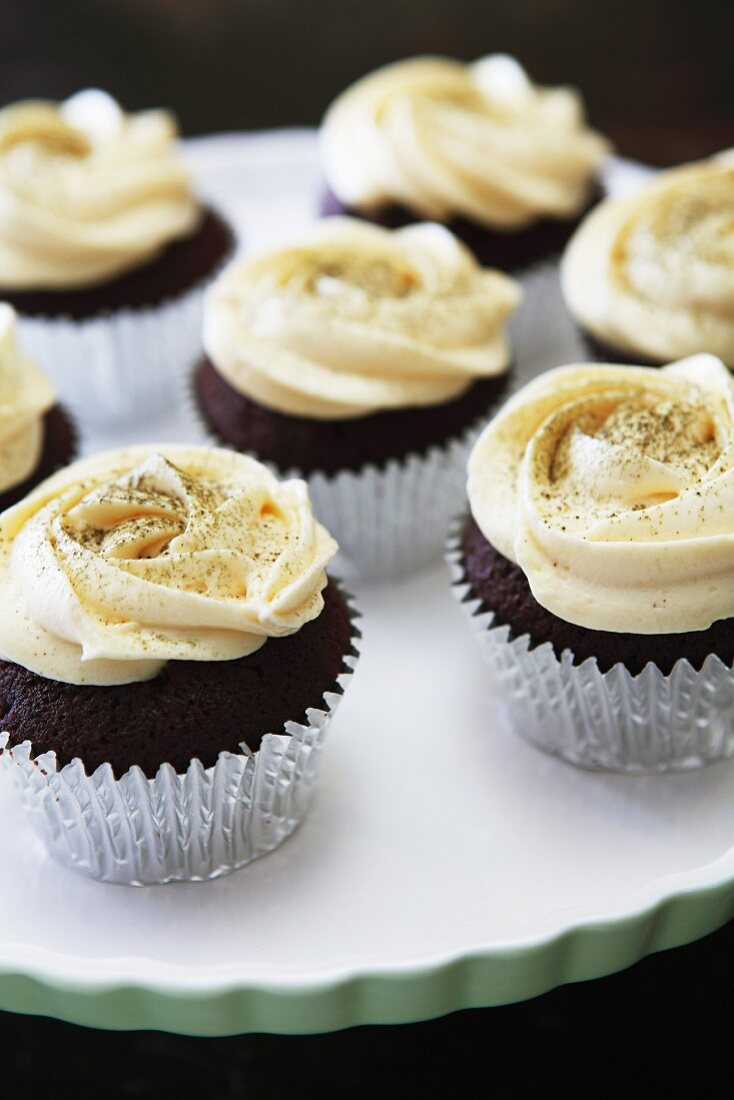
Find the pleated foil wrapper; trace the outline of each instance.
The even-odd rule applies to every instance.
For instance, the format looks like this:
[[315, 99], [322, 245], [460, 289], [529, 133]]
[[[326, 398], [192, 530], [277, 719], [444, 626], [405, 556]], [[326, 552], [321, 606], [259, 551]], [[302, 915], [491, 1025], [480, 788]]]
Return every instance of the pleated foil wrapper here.
[[620, 663], [604, 674], [593, 657], [575, 665], [572, 652], [566, 649], [559, 660], [549, 642], [531, 648], [529, 635], [511, 639], [509, 626], [493, 625], [493, 612], [484, 610], [465, 579], [461, 541], [464, 517], [453, 522], [445, 549], [454, 594], [468, 618], [489, 669], [504, 698], [509, 721], [515, 732], [537, 747], [583, 768], [635, 774], [686, 771], [734, 756], [734, 671], [713, 654], [707, 658], [699, 672], [685, 658], [678, 661], [667, 677], [651, 662], [635, 677]]
[[299, 826], [307, 812], [316, 789], [323, 743], [328, 727], [357, 664], [359, 632], [354, 623], [360, 616], [349, 599], [353, 643], [332, 691], [325, 693], [323, 708], [307, 710], [307, 723], [287, 722], [282, 733], [266, 733], [256, 753], [243, 745], [240, 753], [221, 752], [215, 766], [207, 768], [193, 759], [185, 773], [177, 773], [171, 764], [162, 764], [154, 779], [148, 779], [140, 768], [134, 766], [117, 780], [109, 764], [103, 764], [88, 776], [80, 759], [59, 768], [53, 751], [33, 757], [31, 741], [7, 749], [7, 733], [0, 733], [0, 766], [11, 774], [35, 831], [56, 860], [97, 880], [134, 886], [214, 879], [233, 871], [274, 850]]
[[61, 401], [84, 421], [97, 424], [112, 424], [130, 418], [145, 418], [169, 409], [181, 382], [199, 352], [204, 290], [204, 285], [198, 285], [180, 296], [156, 306], [110, 312], [82, 320], [68, 318], [19, 316], [19, 341], [22, 348], [54, 382]]
[[387, 577], [424, 566], [439, 557], [447, 526], [464, 492], [468, 456], [480, 430], [479, 424], [458, 437], [421, 455], [412, 454], [379, 467], [367, 465], [357, 472], [345, 471], [332, 475], [315, 472], [306, 478], [314, 513], [336, 539], [340, 548], [337, 560], [342, 573], [350, 578], [371, 579]]

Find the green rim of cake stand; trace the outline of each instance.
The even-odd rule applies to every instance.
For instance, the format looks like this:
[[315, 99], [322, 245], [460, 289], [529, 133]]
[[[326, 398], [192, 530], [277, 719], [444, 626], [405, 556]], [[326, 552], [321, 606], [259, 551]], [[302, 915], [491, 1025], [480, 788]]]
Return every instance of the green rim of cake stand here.
[[0, 966], [0, 1008], [14, 1012], [48, 1016], [90, 1027], [113, 1029], [154, 1029], [199, 1036], [218, 1036], [254, 1032], [301, 1034], [325, 1032], [358, 1025], [418, 1022], [462, 1009], [496, 1006], [529, 999], [566, 983], [595, 979], [626, 968], [648, 954], [686, 944], [719, 928], [734, 914], [734, 878], [713, 885], [678, 891], [635, 913], [611, 920], [581, 923], [547, 939], [454, 955], [415, 966], [342, 972], [322, 981], [273, 984], [246, 980], [208, 980], [200, 974], [188, 984], [181, 976], [129, 981], [91, 973], [76, 978], [67, 973], [73, 962], [60, 956], [47, 965]]

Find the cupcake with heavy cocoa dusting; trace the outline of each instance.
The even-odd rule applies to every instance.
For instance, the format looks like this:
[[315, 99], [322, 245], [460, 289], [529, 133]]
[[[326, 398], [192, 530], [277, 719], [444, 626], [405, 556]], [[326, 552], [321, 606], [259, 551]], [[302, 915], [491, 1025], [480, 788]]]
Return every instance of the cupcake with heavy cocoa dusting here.
[[540, 747], [581, 765], [630, 771], [658, 771], [689, 768], [734, 755], [734, 563], [730, 500], [734, 484], [734, 381], [720, 360], [703, 354], [662, 368], [580, 365], [551, 371], [522, 389], [490, 424], [477, 442], [469, 463], [470, 516], [453, 534], [450, 549], [456, 592], [471, 617], [487, 659], [499, 675], [514, 728]]
[[14, 504], [41, 481], [73, 458], [76, 451], [76, 430], [69, 416], [57, 402], [55, 389], [35, 363], [23, 354], [16, 341], [16, 320], [14, 310], [5, 303], [0, 303], [0, 512]]
[[64, 399], [99, 420], [147, 412], [170, 393], [171, 382], [190, 359], [200, 321], [202, 288], [233, 250], [233, 233], [216, 212], [201, 205], [176, 150], [175, 120], [163, 110], [126, 115], [114, 100], [100, 91], [86, 91], [60, 104], [43, 101], [19, 102], [0, 111], [0, 293], [20, 314], [30, 349], [47, 366]]
[[182, 446], [134, 447], [81, 461], [56, 474], [0, 518], [0, 725], [6, 745], [2, 759], [26, 793], [28, 808], [42, 824], [54, 855], [97, 878], [134, 883], [215, 877], [270, 850], [290, 834], [303, 817], [313, 792], [321, 741], [355, 656], [353, 616], [339, 587], [324, 572], [338, 547], [314, 517], [303, 481], [280, 482], [256, 461], [230, 451]]
[[322, 206], [323, 213], [349, 213], [392, 228], [425, 219], [444, 222], [474, 251], [482, 263], [515, 273], [559, 253], [599, 190], [599, 168], [609, 149], [606, 141], [586, 126], [580, 96], [570, 88], [542, 88], [533, 84], [517, 61], [504, 55], [490, 55], [471, 65], [441, 57], [420, 57], [391, 64], [357, 81], [337, 98], [325, 116], [321, 132], [322, 162], [328, 190]]
[[707, 160], [660, 173], [633, 195], [603, 201], [581, 225], [568, 246], [561, 267], [562, 287], [567, 305], [595, 357], [604, 362], [644, 363], [657, 366], [700, 352], [712, 353], [734, 368], [734, 150]]
[[272, 464], [281, 473], [293, 470], [307, 478], [316, 513], [334, 533], [350, 566], [363, 575], [382, 575], [413, 566], [437, 554], [463, 480], [463, 470], [476, 426], [505, 390], [511, 357], [504, 326], [519, 300], [519, 289], [507, 276], [480, 268], [469, 251], [444, 227], [424, 223], [394, 232], [350, 219], [337, 218], [320, 221], [311, 233], [292, 245], [232, 264], [212, 287], [205, 303], [204, 338], [206, 356], [194, 376], [197, 412], [218, 441]]

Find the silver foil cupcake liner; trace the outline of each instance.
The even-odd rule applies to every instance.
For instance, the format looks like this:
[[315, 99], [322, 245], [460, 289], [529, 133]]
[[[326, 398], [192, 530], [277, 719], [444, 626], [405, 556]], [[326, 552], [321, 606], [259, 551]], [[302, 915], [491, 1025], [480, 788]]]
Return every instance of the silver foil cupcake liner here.
[[0, 732], [0, 766], [10, 773], [21, 794], [24, 807], [40, 839], [56, 860], [99, 881], [136, 886], [182, 881], [201, 881], [219, 877], [244, 866], [277, 848], [303, 821], [316, 789], [323, 741], [330, 722], [357, 664], [359, 632], [354, 624], [359, 615], [348, 597], [352, 626], [351, 651], [344, 656], [344, 668], [331, 691], [325, 692], [323, 708], [307, 710], [305, 723], [287, 722], [282, 733], [266, 733], [256, 753], [243, 746], [240, 753], [221, 752], [215, 766], [206, 768], [194, 758], [185, 773], [177, 773], [170, 764], [163, 764], [151, 780], [136, 766], [117, 779], [108, 763], [88, 775], [80, 759], [59, 768], [53, 751], [33, 757], [31, 741], [7, 749], [7, 734]]
[[54, 382], [61, 401], [85, 422], [108, 424], [135, 417], [144, 418], [162, 412], [175, 398], [181, 380], [199, 352], [204, 290], [204, 285], [198, 285], [180, 296], [155, 306], [103, 313], [87, 319], [77, 320], [66, 317], [36, 317], [19, 315], [19, 338], [22, 348]]
[[331, 475], [315, 472], [306, 477], [314, 513], [339, 543], [339, 567], [346, 576], [365, 580], [391, 576], [427, 565], [439, 556], [447, 525], [456, 510], [456, 503], [464, 491], [466, 463], [481, 426], [477, 424], [458, 437], [421, 455], [411, 454], [399, 460], [390, 460], [383, 466], [366, 465], [358, 471], [344, 471]]
[[184, 291], [153, 305], [101, 312], [91, 317], [78, 320], [67, 316], [32, 316], [18, 313], [19, 337], [24, 350], [54, 382], [61, 401], [85, 422], [112, 426], [125, 420], [149, 418], [170, 410], [177, 400], [180, 383], [201, 351], [201, 331], [205, 290], [234, 256], [240, 241], [232, 227], [231, 246], [210, 273]]
[[689, 770], [734, 756], [734, 672], [715, 655], [708, 656], [699, 672], [685, 659], [678, 660], [667, 677], [651, 662], [635, 677], [620, 663], [603, 674], [593, 657], [575, 665], [572, 653], [566, 649], [559, 660], [549, 642], [531, 648], [529, 635], [511, 639], [509, 626], [493, 626], [493, 612], [485, 611], [465, 579], [461, 543], [463, 517], [452, 525], [445, 552], [451, 575], [453, 592], [468, 617], [485, 659], [504, 698], [510, 723], [515, 731], [535, 746], [580, 767], [634, 774]]

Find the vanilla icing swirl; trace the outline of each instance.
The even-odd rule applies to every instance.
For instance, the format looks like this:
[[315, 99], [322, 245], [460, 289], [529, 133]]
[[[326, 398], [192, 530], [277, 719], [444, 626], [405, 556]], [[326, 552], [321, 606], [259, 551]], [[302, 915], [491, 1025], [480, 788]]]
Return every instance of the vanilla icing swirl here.
[[581, 98], [570, 88], [543, 88], [533, 85], [517, 61], [504, 55], [492, 55], [470, 65], [439, 57], [421, 57], [388, 65], [359, 80], [338, 97], [326, 114], [321, 133], [324, 169], [328, 186], [343, 204], [363, 211], [398, 202], [427, 219], [445, 221], [460, 215], [497, 230], [516, 230], [543, 218], [568, 219], [579, 213], [589, 201], [593, 184], [609, 145], [585, 125]]
[[628, 353], [660, 363], [704, 351], [716, 355], [734, 367], [734, 151], [706, 161], [663, 172], [634, 195], [604, 201], [582, 223], [568, 247], [562, 266], [562, 283], [569, 308], [581, 325], [599, 338]]
[[301, 243], [232, 264], [209, 290], [205, 305], [204, 346], [215, 367], [235, 389], [263, 405], [287, 414], [322, 419], [339, 419], [366, 415], [379, 410], [438, 404], [458, 396], [477, 379], [504, 373], [510, 358], [503, 325], [519, 300], [519, 286], [503, 274], [482, 269], [464, 246], [443, 226], [422, 224], [395, 231], [374, 227], [353, 218], [323, 219]]
[[473, 516], [486, 538], [498, 551], [521, 567], [539, 604], [562, 619], [592, 629], [626, 633], [653, 634], [706, 630], [714, 621], [734, 616], [734, 379], [719, 359], [701, 354], [661, 369], [585, 364], [552, 370], [529, 384], [510, 401], [484, 431], [470, 457], [468, 489]]
[[0, 287], [12, 291], [85, 287], [100, 284], [152, 259], [169, 243], [194, 231], [201, 215], [187, 174], [175, 151], [176, 124], [165, 111], [147, 111], [127, 116], [110, 96], [90, 89], [61, 104], [42, 101], [21, 102], [0, 110]]
[[44, 443], [44, 415], [56, 404], [56, 395], [53, 386], [33, 361], [22, 354], [16, 343], [16, 314], [7, 303], [0, 303], [0, 493], [22, 484], [39, 465]]
[[295, 633], [322, 611], [325, 567], [338, 548], [327, 532], [314, 520], [305, 483], [296, 479], [280, 482], [256, 460], [225, 450], [164, 444], [111, 452], [78, 462], [55, 475], [0, 518], [0, 655], [45, 677], [70, 683], [102, 685], [140, 681], [154, 677], [168, 660], [219, 661], [240, 658], [258, 650], [267, 640]]

